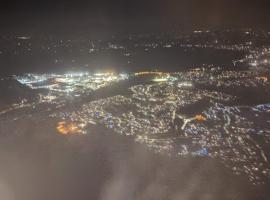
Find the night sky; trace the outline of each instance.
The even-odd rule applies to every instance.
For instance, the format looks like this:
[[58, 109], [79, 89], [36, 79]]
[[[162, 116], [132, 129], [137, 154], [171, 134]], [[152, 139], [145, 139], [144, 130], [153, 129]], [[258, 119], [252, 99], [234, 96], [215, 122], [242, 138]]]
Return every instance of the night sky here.
[[79, 29], [88, 26], [104, 26], [109, 28], [118, 26], [118, 29], [130, 28], [139, 29], [145, 26], [153, 28], [157, 27], [161, 28], [165, 28], [173, 26], [180, 26], [189, 28], [206, 27], [239, 27], [243, 28], [250, 27], [257, 27], [268, 28], [269, 24], [268, 21], [270, 17], [270, 3], [266, 0], [257, 1], [239, 0], [159, 0], [139, 0], [135, 1], [125, 0], [116, 0], [112, 1], [108, 0], [82, 1], [54, 1], [50, 0], [44, 1], [40, 1], [28, 0], [24, 1], [6, 0], [1, 5], [0, 11], [2, 31], [9, 30], [36, 30], [64, 28], [74, 30], [74, 26]]

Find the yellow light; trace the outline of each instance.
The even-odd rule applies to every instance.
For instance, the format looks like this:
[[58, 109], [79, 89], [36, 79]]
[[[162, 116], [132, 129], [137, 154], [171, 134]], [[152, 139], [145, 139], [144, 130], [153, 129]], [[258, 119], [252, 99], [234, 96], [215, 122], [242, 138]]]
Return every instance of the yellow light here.
[[56, 128], [59, 133], [59, 134], [66, 135], [74, 135], [83, 134], [83, 132], [79, 126], [76, 123], [72, 122], [67, 122], [63, 121], [58, 123]]
[[135, 73], [136, 76], [147, 75], [160, 75], [158, 76], [165, 75], [169, 75], [169, 73], [161, 72], [146, 71], [142, 71], [144, 72], [139, 72]]
[[196, 120], [202, 122], [202, 121], [206, 121], [206, 118], [204, 116], [200, 115], [196, 115], [195, 118]]
[[168, 81], [168, 78], [154, 78], [153, 81], [156, 82], [164, 82]]
[[263, 82], [267, 82], [268, 80], [268, 78], [264, 76], [260, 76], [262, 77], [256, 77], [257, 79], [263, 81]]

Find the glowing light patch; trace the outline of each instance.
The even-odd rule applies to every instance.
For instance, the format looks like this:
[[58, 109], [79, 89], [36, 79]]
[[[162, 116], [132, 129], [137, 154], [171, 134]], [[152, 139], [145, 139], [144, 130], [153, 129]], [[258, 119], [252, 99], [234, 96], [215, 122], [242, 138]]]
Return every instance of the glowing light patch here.
[[168, 78], [154, 78], [153, 81], [156, 82], [164, 82], [168, 81]]
[[141, 72], [135, 73], [135, 76], [150, 75], [157, 75], [161, 76], [164, 75], [168, 75], [168, 73], [162, 72], [148, 71], [143, 71]]
[[200, 115], [196, 115], [195, 118], [197, 121], [206, 121], [206, 118], [204, 116]]
[[261, 77], [256, 77], [256, 79], [261, 81], [266, 82], [268, 81], [268, 78], [264, 76], [259, 76]]
[[82, 130], [82, 126], [81, 124], [77, 124], [73, 122], [68, 122], [62, 121], [64, 122], [59, 122], [56, 128], [59, 133], [59, 134], [66, 135], [78, 135], [86, 133]]
[[28, 36], [20, 36], [16, 38], [22, 40], [28, 40], [32, 38]]
[[193, 87], [193, 84], [190, 82], [180, 82], [182, 83], [178, 83], [178, 87]]

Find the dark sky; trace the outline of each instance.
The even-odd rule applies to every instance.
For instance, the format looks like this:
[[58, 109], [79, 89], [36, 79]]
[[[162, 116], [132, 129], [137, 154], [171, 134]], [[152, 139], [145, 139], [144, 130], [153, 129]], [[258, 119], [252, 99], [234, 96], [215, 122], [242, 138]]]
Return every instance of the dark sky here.
[[191, 27], [235, 26], [238, 27], [268, 27], [270, 16], [270, 3], [266, 0], [198, 0], [139, 0], [135, 1], [127, 0], [96, 0], [92, 1], [80, 0], [75, 1], [59, 0], [45, 0], [41, 1], [35, 0], [27, 0], [23, 1], [15, 0], [6, 0], [1, 4], [0, 13], [1, 18], [0, 22], [3, 29], [16, 28], [23, 28], [34, 27], [37, 29], [41, 29], [45, 27], [50, 27], [61, 26], [65, 27], [72, 26], [83, 27], [92, 24], [98, 24], [111, 25], [120, 24], [124, 26], [136, 26], [140, 27], [141, 24], [164, 27], [172, 25], [177, 25]]

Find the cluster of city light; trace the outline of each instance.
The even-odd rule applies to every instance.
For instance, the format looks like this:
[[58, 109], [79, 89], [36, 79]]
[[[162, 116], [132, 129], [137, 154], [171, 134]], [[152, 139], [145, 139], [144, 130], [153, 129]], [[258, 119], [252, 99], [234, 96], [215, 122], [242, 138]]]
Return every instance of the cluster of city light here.
[[69, 122], [62, 121], [57, 124], [57, 132], [58, 130], [59, 134], [66, 135], [76, 135], [85, 134], [85, 131], [82, 129], [85, 128], [85, 124], [81, 123]]
[[[256, 126], [263, 119], [270, 114], [270, 104], [264, 104], [253, 107], [249, 106], [225, 106], [238, 98], [226, 93], [221, 89], [235, 88], [240, 90], [248, 88], [268, 90], [270, 86], [268, 71], [255, 71], [251, 70], [243, 71], [224, 70], [210, 66], [186, 71], [173, 73], [161, 72], [142, 72], [127, 74], [101, 73], [80, 73], [54, 74], [31, 74], [13, 77], [18, 81], [34, 90], [42, 88], [47, 89], [48, 93], [39, 93], [40, 98], [39, 102], [30, 103], [26, 101], [17, 105], [16, 110], [23, 107], [34, 108], [43, 103], [53, 103], [60, 107], [70, 100], [70, 96], [88, 95], [94, 91], [121, 81], [129, 81], [130, 77], [140, 80], [141, 77], [148, 80], [144, 83], [139, 82], [127, 88], [130, 92], [125, 95], [121, 94], [100, 99], [86, 101], [81, 103], [82, 105], [73, 110], [54, 112], [50, 116], [58, 120], [56, 129], [60, 135], [74, 135], [87, 134], [87, 124], [102, 125], [121, 135], [132, 135], [136, 141], [145, 144], [155, 151], [170, 154], [174, 152], [180, 156], [206, 156], [217, 159], [231, 168], [234, 173], [247, 175], [252, 183], [256, 184], [263, 183], [264, 177], [270, 177], [270, 165], [265, 151], [258, 142], [251, 138], [253, 133], [263, 137], [263, 141], [270, 143], [270, 135], [269, 122], [264, 126]], [[206, 105], [202, 105], [202, 110], [195, 114], [181, 113], [186, 109], [202, 102], [210, 102]], [[250, 118], [256, 114], [256, 118]]]
[[[83, 123], [97, 124], [101, 124], [121, 135], [130, 135], [134, 136], [135, 140], [148, 146], [156, 151], [170, 154], [176, 151], [178, 156], [208, 156], [219, 160], [231, 168], [234, 173], [239, 174], [246, 174], [252, 183], [256, 184], [263, 183], [264, 177], [270, 177], [270, 166], [264, 151], [260, 146], [250, 135], [256, 130], [251, 127], [255, 124], [267, 113], [269, 113], [270, 107], [261, 105], [253, 108], [248, 106], [244, 107], [225, 106], [226, 103], [233, 101], [236, 97], [221, 92], [202, 89], [196, 89], [197, 84], [203, 86], [207, 80], [208, 86], [223, 87], [234, 87], [239, 86], [240, 88], [259, 87], [267, 88], [269, 85], [268, 77], [263, 74], [257, 73], [250, 71], [237, 72], [233, 71], [220, 71], [220, 69], [208, 68], [204, 69], [202, 68], [179, 73], [143, 72], [135, 74], [135, 76], [145, 76], [152, 80], [157, 77], [167, 77], [166, 80], [149, 84], [135, 85], [129, 88], [132, 93], [128, 96], [123, 96], [119, 95], [84, 103], [80, 109], [70, 115], [65, 113], [64, 119], [68, 121], [71, 117], [73, 121], [83, 120]], [[181, 113], [181, 109], [200, 102], [201, 101], [209, 101], [211, 106], [205, 108], [203, 112], [192, 115], [186, 115]], [[265, 140], [270, 142], [270, 130], [265, 126], [258, 130], [267, 133], [263, 136]], [[257, 115], [257, 119], [246, 118], [245, 114], [250, 115]], [[175, 136], [169, 137], [163, 137], [167, 134], [173, 132]], [[174, 81], [169, 81], [172, 76]], [[59, 117], [63, 118], [60, 112]]]
[[[233, 106], [235, 101], [239, 105], [237, 94], [228, 92], [238, 90], [261, 90], [269, 93], [270, 83], [269, 78], [270, 50], [269, 46], [256, 47], [256, 43], [249, 39], [238, 44], [226, 42], [226, 35], [230, 30], [224, 32], [221, 39], [209, 30], [195, 30], [192, 35], [183, 35], [183, 40], [174, 39], [165, 41], [161, 40], [146, 42], [135, 41], [129, 46], [115, 42], [103, 42], [84, 41], [85, 46], [80, 46], [77, 50], [81, 53], [91, 54], [106, 50], [119, 51], [123, 56], [132, 58], [134, 49], [141, 48], [148, 52], [158, 48], [178, 48], [186, 50], [205, 49], [227, 50], [248, 53], [242, 58], [232, 61], [234, 67], [245, 64], [255, 70], [238, 71], [234, 70], [225, 70], [212, 65], [205, 65], [187, 71], [171, 73], [156, 71], [145, 71], [127, 74], [122, 73], [102, 72], [91, 73], [87, 72], [71, 72], [63, 74], [26, 74], [22, 76], [13, 76], [18, 82], [38, 92], [38, 100], [34, 102], [23, 99], [0, 112], [0, 116], [6, 116], [16, 109], [22, 111], [32, 108], [35, 113], [37, 108], [42, 111], [42, 106], [46, 107], [44, 112], [56, 120], [56, 131], [61, 135], [79, 135], [88, 133], [88, 124], [95, 125], [102, 125], [118, 134], [133, 136], [136, 141], [145, 144], [154, 151], [171, 154], [175, 153], [179, 156], [207, 156], [218, 160], [226, 165], [236, 174], [246, 174], [251, 182], [255, 184], [263, 183], [265, 179], [270, 177], [270, 169], [269, 156], [264, 148], [270, 144], [270, 121], [265, 119], [270, 117], [270, 103], [253, 106]], [[89, 100], [92, 98], [76, 98], [91, 96], [92, 92], [124, 80], [128, 81], [129, 77], [148, 79], [147, 83], [138, 83], [128, 86], [129, 93], [124, 95], [120, 94], [101, 99]], [[40, 46], [41, 51], [54, 55], [55, 64], [63, 63], [65, 59], [55, 58], [57, 49], [74, 50], [75, 40], [66, 40], [52, 41], [48, 44]], [[32, 49], [31, 38], [27, 36], [16, 37], [16, 48], [10, 50], [14, 55], [31, 53]], [[197, 38], [202, 34], [207, 34], [212, 39], [208, 41], [198, 41]], [[66, 104], [72, 100], [82, 100], [74, 109]], [[241, 33], [244, 38], [255, 33], [249, 29]], [[0, 54], [5, 54], [9, 50], [1, 48]], [[72, 64], [77, 62], [75, 58], [71, 58]], [[197, 106], [201, 108], [198, 112], [195, 110]], [[196, 112], [186, 112], [194, 109]]]
[[57, 94], [66, 93], [85, 93], [96, 90], [102, 87], [108, 86], [114, 82], [122, 81], [123, 80], [128, 79], [128, 75], [123, 73], [119, 74], [107, 73], [68, 73], [60, 75], [61, 74], [27, 74], [23, 76], [15, 76], [14, 78], [22, 84], [26, 85], [32, 89], [45, 89], [55, 93], [50, 93], [50, 95], [57, 96]]

